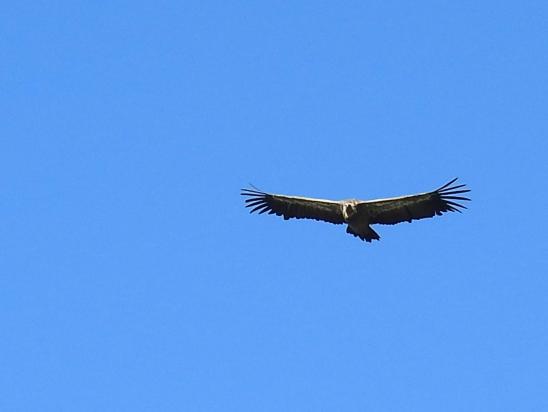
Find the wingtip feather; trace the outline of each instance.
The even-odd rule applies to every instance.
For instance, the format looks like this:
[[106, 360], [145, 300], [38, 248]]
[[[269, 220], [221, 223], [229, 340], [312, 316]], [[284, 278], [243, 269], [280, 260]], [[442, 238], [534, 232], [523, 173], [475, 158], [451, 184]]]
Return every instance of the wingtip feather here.
[[437, 191], [441, 191], [449, 186], [455, 182], [458, 178], [459, 177], [456, 177], [449, 182], [445, 184], [436, 190]]

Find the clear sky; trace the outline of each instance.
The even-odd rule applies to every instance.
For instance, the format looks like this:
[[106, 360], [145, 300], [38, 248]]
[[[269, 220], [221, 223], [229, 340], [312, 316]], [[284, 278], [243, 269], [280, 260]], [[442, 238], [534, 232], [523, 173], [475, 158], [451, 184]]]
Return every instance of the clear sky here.
[[[0, 113], [0, 410], [11, 411], [548, 411], [548, 242], [547, 238], [548, 70], [548, 3], [544, 1], [290, 1], [286, 2], [218, 1], [20, 1], [4, 4], [0, 18]], [[375, 227], [382, 240], [368, 245], [346, 234], [343, 226], [248, 214], [238, 190], [250, 183], [270, 192], [338, 199], [388, 197], [431, 190], [457, 176], [472, 189], [469, 210], [409, 224]]]

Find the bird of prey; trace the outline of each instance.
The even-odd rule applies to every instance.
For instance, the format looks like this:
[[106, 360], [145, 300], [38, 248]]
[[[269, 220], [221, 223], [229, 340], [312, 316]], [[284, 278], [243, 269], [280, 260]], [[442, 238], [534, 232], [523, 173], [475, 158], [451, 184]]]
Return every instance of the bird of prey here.
[[247, 207], [251, 208], [250, 213], [257, 212], [261, 214], [266, 212], [280, 216], [287, 220], [292, 218], [301, 219], [312, 219], [337, 224], [347, 224], [346, 232], [367, 242], [381, 238], [371, 227], [372, 224], [394, 224], [442, 215], [446, 212], [461, 212], [460, 208], [467, 208], [456, 201], [467, 201], [471, 199], [459, 195], [470, 191], [465, 184], [455, 184], [457, 177], [434, 191], [398, 197], [373, 200], [358, 200], [354, 199], [337, 201], [267, 193], [256, 189], [241, 189], [241, 195], [247, 197], [245, 201]]

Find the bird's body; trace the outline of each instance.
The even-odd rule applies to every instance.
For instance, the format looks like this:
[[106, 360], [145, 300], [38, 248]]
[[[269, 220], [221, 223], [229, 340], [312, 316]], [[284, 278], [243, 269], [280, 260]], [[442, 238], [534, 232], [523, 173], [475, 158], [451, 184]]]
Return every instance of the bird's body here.
[[251, 212], [275, 214], [287, 220], [292, 218], [320, 220], [335, 224], [348, 224], [346, 232], [368, 242], [380, 239], [379, 235], [371, 228], [370, 224], [392, 224], [432, 217], [451, 211], [460, 212], [459, 208], [466, 208], [456, 200], [471, 200], [466, 197], [456, 196], [470, 191], [464, 184], [451, 186], [458, 179], [454, 179], [445, 185], [434, 191], [412, 195], [384, 199], [368, 200], [364, 201], [353, 199], [337, 201], [296, 196], [291, 196], [266, 193], [255, 189], [242, 189], [242, 195], [247, 196], [246, 207], [252, 207]]

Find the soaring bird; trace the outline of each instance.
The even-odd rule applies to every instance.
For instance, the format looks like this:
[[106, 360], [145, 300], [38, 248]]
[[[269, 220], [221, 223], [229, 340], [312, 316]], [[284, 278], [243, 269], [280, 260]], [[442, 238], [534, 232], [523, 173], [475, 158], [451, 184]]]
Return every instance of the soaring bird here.
[[381, 238], [370, 226], [374, 224], [394, 224], [438, 216], [448, 212], [461, 212], [460, 208], [467, 208], [456, 201], [471, 201], [468, 197], [459, 196], [470, 191], [465, 184], [454, 185], [457, 177], [434, 191], [398, 197], [373, 200], [359, 200], [353, 199], [336, 201], [330, 200], [267, 193], [256, 189], [241, 189], [241, 195], [246, 197], [245, 203], [247, 208], [251, 208], [250, 213], [257, 212], [261, 214], [266, 212], [280, 216], [287, 220], [292, 218], [301, 219], [312, 219], [337, 224], [347, 224], [346, 232], [367, 242]]

